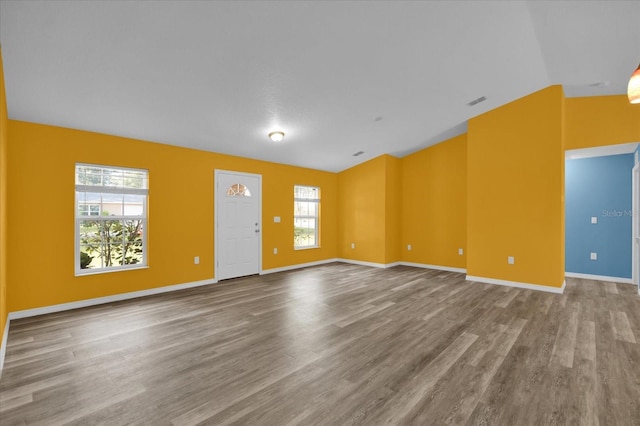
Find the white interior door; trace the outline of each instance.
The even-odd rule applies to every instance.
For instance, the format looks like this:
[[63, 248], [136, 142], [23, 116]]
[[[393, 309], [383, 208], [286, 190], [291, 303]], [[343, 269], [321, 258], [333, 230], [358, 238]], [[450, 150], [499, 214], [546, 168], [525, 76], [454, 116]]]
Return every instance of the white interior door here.
[[215, 170], [216, 225], [215, 230], [216, 278], [219, 280], [255, 274], [259, 273], [261, 268], [261, 175]]

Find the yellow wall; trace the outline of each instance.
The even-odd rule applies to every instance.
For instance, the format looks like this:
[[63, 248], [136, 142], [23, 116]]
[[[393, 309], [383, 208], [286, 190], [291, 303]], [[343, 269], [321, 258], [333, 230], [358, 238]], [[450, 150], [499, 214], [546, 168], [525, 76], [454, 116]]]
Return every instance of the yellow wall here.
[[626, 95], [619, 95], [615, 96], [606, 96], [575, 98], [569, 98], [565, 99], [566, 109], [566, 149], [575, 149], [635, 142], [640, 142], [640, 105], [634, 105], [630, 104]]
[[[402, 205], [401, 159], [388, 155], [382, 155], [338, 174], [338, 256], [344, 259], [382, 264], [387, 264], [400, 261], [401, 226], [400, 222]], [[351, 248], [351, 243], [355, 243], [355, 248]]]
[[[0, 97], [0, 329], [4, 328], [7, 312], [214, 278], [213, 192], [213, 169], [233, 170], [263, 175], [263, 270], [340, 257], [353, 260], [385, 264], [402, 261], [468, 269], [470, 275], [558, 287], [564, 274], [564, 177], [563, 144], [568, 149], [640, 141], [640, 109], [621, 96], [563, 99], [561, 87], [551, 87], [471, 119], [468, 133], [400, 159], [384, 155], [337, 174], [56, 127], [7, 120], [3, 83]], [[81, 162], [149, 169], [149, 269], [74, 277], [73, 183], [75, 162]], [[293, 187], [296, 183], [321, 187], [321, 249], [293, 251]], [[516, 257], [516, 265], [506, 265], [509, 255]], [[192, 264], [195, 255], [200, 256], [200, 265]], [[273, 223], [273, 216], [281, 216], [281, 223]], [[458, 255], [458, 248], [465, 249], [463, 257]]]
[[[459, 268], [466, 268], [466, 249], [467, 217], [466, 213], [467, 195], [467, 135], [465, 134], [402, 158], [402, 185], [403, 189], [402, 212], [402, 260], [408, 262]], [[463, 248], [463, 256], [458, 254], [458, 248]], [[410, 251], [406, 248], [409, 244], [413, 247]]]
[[[557, 287], [562, 285], [564, 278], [564, 152], [563, 140], [564, 98], [561, 86], [552, 86], [469, 120], [467, 154], [468, 176], [468, 197], [467, 270], [469, 275], [525, 283]], [[515, 256], [515, 265], [507, 265], [507, 256]]]
[[[380, 156], [338, 174], [338, 246], [337, 250], [339, 258], [385, 264], [385, 197], [386, 175], [386, 156]], [[355, 249], [351, 248], [351, 243], [355, 243]]]
[[402, 161], [395, 157], [387, 155], [383, 157], [385, 158], [385, 247], [385, 264], [397, 262], [401, 260], [401, 252], [400, 248], [402, 241], [402, 196], [403, 192], [402, 177]]
[[[214, 169], [220, 169], [263, 174], [263, 269], [267, 269], [335, 258], [337, 229], [337, 178], [336, 174], [87, 132], [9, 120], [9, 155], [8, 197], [11, 201], [8, 211], [8, 246], [12, 248], [8, 258], [8, 308], [9, 312], [158, 287], [214, 278], [213, 190]], [[150, 174], [148, 252], [149, 268], [78, 277], [74, 277], [74, 174], [76, 162], [149, 169]], [[321, 188], [321, 248], [295, 251], [293, 247], [293, 184], [313, 185]], [[194, 265], [192, 258], [200, 255], [200, 265]], [[273, 223], [273, 216], [281, 216], [281, 223]], [[273, 247], [278, 247], [278, 255], [273, 254]]]
[[8, 142], [7, 131], [8, 123], [4, 80], [2, 56], [2, 52], [0, 48], [0, 347], [7, 320], [7, 239], [7, 151], [7, 146]]

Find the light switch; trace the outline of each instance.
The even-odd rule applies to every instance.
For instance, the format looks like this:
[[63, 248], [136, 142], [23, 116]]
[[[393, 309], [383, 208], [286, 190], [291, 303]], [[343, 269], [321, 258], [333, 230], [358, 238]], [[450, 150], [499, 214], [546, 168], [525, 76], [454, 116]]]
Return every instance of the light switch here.
[[351, 243], [351, 248], [354, 249], [355, 249], [355, 243]]
[[591, 252], [590, 255], [590, 260], [597, 260], [597, 253], [593, 252]]
[[508, 256], [508, 264], [509, 264], [513, 265], [515, 262], [515, 258], [512, 256]]
[[458, 250], [458, 254], [461, 255], [463, 255], [464, 251], [463, 253], [463, 248], [459, 248]]
[[407, 246], [407, 250], [410, 251], [412, 250], [412, 248], [411, 244], [408, 244]]
[[597, 221], [598, 223], [597, 217], [591, 217], [591, 224], [597, 224]]
[[276, 248], [273, 249], [273, 253], [274, 255], [278, 254], [278, 249]]
[[274, 216], [274, 223], [279, 223], [281, 222], [281, 218], [278, 216]]
[[198, 265], [200, 260], [199, 257], [200, 256], [195, 256], [194, 259], [194, 264]]

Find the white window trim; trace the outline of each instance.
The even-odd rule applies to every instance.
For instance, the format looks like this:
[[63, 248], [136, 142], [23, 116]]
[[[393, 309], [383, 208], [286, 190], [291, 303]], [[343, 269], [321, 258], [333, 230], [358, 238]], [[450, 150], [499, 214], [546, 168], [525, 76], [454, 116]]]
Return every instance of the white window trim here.
[[[320, 248], [320, 234], [319, 230], [320, 226], [320, 214], [319, 216], [321, 198], [320, 197], [320, 188], [316, 186], [306, 185], [294, 185], [294, 193], [295, 195], [295, 188], [298, 187], [315, 188], [318, 194], [318, 198], [297, 198], [294, 196], [294, 232], [295, 230], [295, 219], [313, 219], [315, 222], [315, 245], [308, 245], [304, 246], [296, 247], [294, 239], [294, 250], [303, 250]], [[308, 215], [295, 215], [295, 202], [314, 202], [316, 205], [316, 216]]]
[[[147, 242], [148, 228], [148, 189], [128, 188], [113, 187], [98, 185], [84, 185], [76, 184], [74, 191], [74, 230], [75, 234], [74, 241], [74, 262], [75, 276], [81, 276], [92, 275], [138, 269], [148, 269], [148, 246]], [[142, 260], [140, 263], [128, 265], [117, 265], [106, 268], [88, 269], [82, 269], [80, 262], [80, 222], [90, 220], [98, 220], [103, 221], [112, 220], [116, 221], [135, 220], [142, 219], [142, 225], [143, 229], [142, 238]], [[78, 214], [78, 201], [77, 196], [78, 192], [108, 193], [113, 194], [144, 195], [145, 197], [142, 204], [143, 216], [120, 215], [106, 216], [82, 216]], [[76, 167], [90, 167], [141, 172], [146, 174], [148, 188], [148, 183], [149, 171], [144, 169], [129, 168], [106, 165], [102, 165], [85, 163], [76, 163], [74, 167], [74, 177], [76, 172]]]
[[[87, 214], [85, 215], [77, 215], [77, 216], [90, 218], [91, 217], [96, 217], [100, 215], [98, 209], [98, 214], [92, 214], [91, 207], [98, 206], [99, 209], [99, 204], [93, 203], [84, 203], [86, 204], [82, 204], [87, 207]], [[76, 207], [78, 208], [81, 206], [76, 203]]]

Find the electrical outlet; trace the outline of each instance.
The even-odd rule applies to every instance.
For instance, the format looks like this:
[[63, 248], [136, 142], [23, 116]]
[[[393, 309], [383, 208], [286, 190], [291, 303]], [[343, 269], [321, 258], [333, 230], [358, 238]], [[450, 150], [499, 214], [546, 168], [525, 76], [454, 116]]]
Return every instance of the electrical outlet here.
[[276, 255], [278, 254], [278, 249], [276, 248], [273, 249], [273, 254]]
[[508, 264], [509, 264], [513, 265], [515, 262], [515, 258], [512, 256], [508, 256]]
[[355, 249], [355, 243], [351, 243], [351, 248], [354, 249]]
[[593, 252], [591, 252], [590, 255], [590, 260], [597, 260], [597, 253]]
[[463, 248], [459, 248], [458, 250], [458, 254], [461, 255], [463, 255], [464, 251], [463, 252]]
[[274, 216], [274, 223], [279, 223], [281, 222], [281, 218], [278, 216]]
[[197, 265], [201, 262], [200, 261], [199, 256], [195, 256], [194, 259], [194, 264]]
[[412, 250], [412, 245], [410, 244], [407, 245], [407, 250], [410, 251]]
[[598, 222], [597, 217], [591, 217], [591, 224], [597, 224]]

